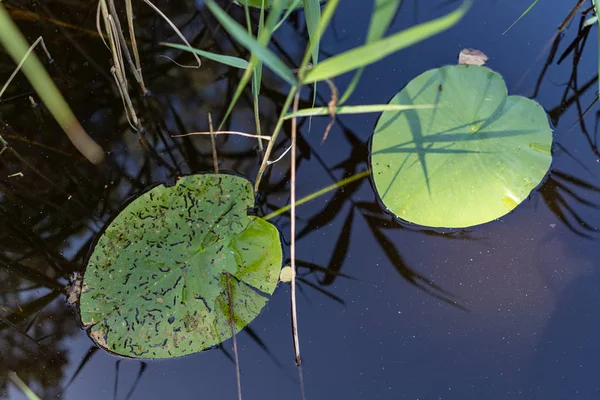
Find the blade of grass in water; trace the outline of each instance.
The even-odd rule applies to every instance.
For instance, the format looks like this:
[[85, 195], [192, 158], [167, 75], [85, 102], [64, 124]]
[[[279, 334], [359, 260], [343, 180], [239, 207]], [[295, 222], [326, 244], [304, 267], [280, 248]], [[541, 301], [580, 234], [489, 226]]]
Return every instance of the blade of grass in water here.
[[[335, 115], [350, 114], [377, 113], [387, 111], [401, 111], [419, 109], [426, 109], [435, 108], [437, 105], [410, 105], [388, 104], [375, 104], [371, 105], [341, 106], [335, 109]], [[325, 116], [330, 116], [330, 111], [328, 107], [317, 107], [307, 109], [299, 110], [295, 113], [289, 113], [285, 115], [284, 119], [290, 119], [294, 117]]]
[[275, 31], [288, 19], [292, 12], [296, 11], [296, 8], [298, 8], [300, 4], [303, 0], [294, 0], [294, 1], [286, 11], [286, 12], [279, 22], [275, 26], [273, 30], [273, 32]]
[[[291, 85], [296, 84], [296, 79], [290, 68], [287, 67], [272, 51], [268, 49], [266, 45], [261, 43], [251, 35], [239, 24], [219, 7], [214, 0], [205, 0], [206, 5], [228, 33], [232, 35], [240, 44], [249, 50], [261, 60], [265, 64], [284, 80]], [[271, 14], [274, 14], [274, 6], [271, 10]]]
[[[320, 41], [320, 37], [317, 33], [317, 31], [321, 17], [321, 9], [319, 0], [303, 0], [307, 30], [309, 35], [309, 41], [314, 44], [311, 46], [312, 50], [312, 60], [313, 66], [318, 64]], [[312, 106], [314, 107], [316, 100], [316, 96], [317, 92], [316, 87], [316, 81], [313, 86], [313, 93]]]
[[528, 8], [506, 29], [502, 34], [503, 35], [505, 34], [515, 25], [535, 6], [538, 2], [540, 0], [534, 0]]
[[[295, 202], [296, 206], [300, 205], [316, 198], [329, 192], [337, 189], [362, 178], [366, 177], [370, 174], [370, 170], [365, 170], [324, 188], [319, 190], [300, 199]], [[292, 205], [287, 205], [263, 217], [264, 220], [269, 220], [290, 210]]]
[[[253, 99], [253, 109], [255, 120], [255, 126], [256, 134], [259, 136], [258, 141], [258, 145], [261, 155], [263, 151], [263, 144], [260, 138], [262, 134], [260, 121], [259, 102], [259, 98], [262, 79], [262, 69], [263, 65], [261, 61], [257, 60], [253, 70], [252, 79], [252, 86], [251, 84]], [[262, 0], [259, 20], [258, 33], [263, 32], [264, 28], [265, 0]], [[247, 27], [250, 34], [251, 34], [251, 22], [247, 5], [246, 10]]]
[[9, 370], [8, 375], [8, 376], [13, 383], [18, 387], [29, 400], [41, 400], [18, 376], [15, 372]]
[[[295, 92], [298, 88], [298, 84], [293, 86], [286, 99], [279, 118], [278, 119], [264, 156], [255, 181], [254, 188], [255, 192], [257, 192], [263, 175], [269, 162], [275, 143], [284, 121], [284, 117], [292, 103]], [[321, 38], [323, 33], [327, 27], [338, 5], [340, 0], [329, 0], [324, 9], [315, 36]], [[298, 72], [299, 77], [303, 76], [310, 59], [312, 52], [312, 41], [306, 50]]]
[[67, 135], [75, 147], [91, 162], [95, 164], [100, 164], [104, 157], [104, 151], [87, 133], [76, 118], [58, 89], [36, 55], [29, 50], [29, 46], [18, 28], [12, 20], [0, 1], [0, 42], [17, 64], [22, 65], [22, 70], [42, 101]]
[[[375, 0], [374, 10], [371, 17], [366, 39], [366, 43], [372, 43], [382, 38], [389, 27], [398, 10], [401, 5], [403, 0]], [[351, 95], [355, 89], [362, 75], [364, 68], [360, 68], [356, 72], [346, 90], [340, 99], [338, 104], [343, 104]]]
[[321, 17], [321, 10], [319, 0], [303, 0], [306, 22], [306, 24], [309, 36], [309, 40], [314, 43], [312, 47], [312, 58], [313, 66], [318, 64], [319, 51], [320, 43], [320, 36], [317, 36], [317, 30]]
[[424, 23], [418, 25], [372, 43], [366, 44], [333, 57], [321, 62], [313, 68], [307, 71], [302, 81], [303, 84], [329, 79], [361, 67], [364, 67], [382, 59], [391, 54], [452, 27], [465, 15], [471, 4], [471, 0], [465, 0], [459, 8], [443, 17]]
[[340, 0], [329, 0], [326, 5], [321, 16], [319, 23], [315, 32], [313, 36], [319, 40], [309, 41], [309, 45], [306, 50], [298, 72], [299, 77], [303, 77], [311, 57], [314, 52], [314, 48], [316, 47], [328, 26], [338, 5], [339, 5]]
[[232, 56], [221, 55], [213, 53], [190, 47], [185, 45], [170, 43], [163, 43], [165, 42], [159, 44], [169, 47], [194, 53], [222, 64], [241, 69], [245, 69], [248, 67], [249, 63], [245, 60], [241, 58]]

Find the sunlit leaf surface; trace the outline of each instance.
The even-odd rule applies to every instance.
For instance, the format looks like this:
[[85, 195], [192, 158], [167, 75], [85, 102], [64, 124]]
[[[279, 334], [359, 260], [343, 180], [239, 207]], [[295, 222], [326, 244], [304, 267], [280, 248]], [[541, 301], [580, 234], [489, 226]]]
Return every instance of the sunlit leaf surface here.
[[371, 158], [373, 178], [378, 195], [387, 209], [401, 219], [425, 226], [455, 228], [477, 225], [496, 219], [506, 214], [528, 197], [530, 193], [542, 180], [550, 167], [551, 157], [552, 134], [547, 115], [538, 103], [520, 96], [507, 96], [507, 89], [500, 75], [485, 67], [470, 65], [454, 65], [427, 71], [415, 78], [391, 100], [390, 104], [436, 104], [437, 108], [384, 112], [378, 122], [372, 139]]

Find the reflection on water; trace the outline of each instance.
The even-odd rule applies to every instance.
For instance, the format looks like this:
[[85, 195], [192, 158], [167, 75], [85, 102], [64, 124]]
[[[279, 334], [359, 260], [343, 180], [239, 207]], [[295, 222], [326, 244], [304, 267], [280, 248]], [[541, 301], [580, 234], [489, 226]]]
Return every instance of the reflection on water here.
[[[490, 53], [490, 66], [501, 72], [510, 87], [520, 81], [527, 67], [536, 72], [523, 77], [520, 94], [535, 97], [548, 111], [556, 128], [553, 170], [539, 192], [502, 220], [463, 231], [429, 231], [401, 224], [383, 212], [367, 179], [359, 180], [298, 208], [299, 314], [307, 398], [444, 398], [531, 399], [593, 398], [599, 388], [592, 376], [597, 355], [597, 285], [600, 190], [595, 110], [596, 75], [595, 37], [576, 20], [551, 46], [546, 65], [535, 60], [566, 15], [555, 1], [540, 2], [530, 14], [531, 24], [518, 24], [498, 43], [499, 34], [522, 12], [521, 5], [501, 6], [491, 2], [477, 2], [469, 17], [486, 24], [465, 24], [369, 68], [354, 96], [355, 104], [383, 103], [421, 71], [453, 62], [458, 48], [467, 44]], [[6, 377], [13, 370], [43, 398], [161, 398], [201, 393], [208, 398], [235, 398], [235, 377], [229, 341], [218, 350], [164, 362], [144, 362], [114, 357], [96, 349], [77, 325], [73, 309], [66, 305], [64, 291], [70, 273], [81, 270], [94, 237], [127, 199], [155, 182], [172, 181], [179, 175], [213, 169], [209, 138], [170, 136], [207, 129], [207, 112], [220, 121], [241, 73], [205, 60], [200, 70], [181, 69], [159, 55], [166, 54], [182, 64], [191, 64], [192, 57], [157, 46], [159, 41], [176, 41], [168, 26], [142, 3], [136, 6], [137, 35], [146, 83], [152, 94], [144, 97], [133, 85], [130, 93], [145, 130], [133, 134], [124, 116], [123, 105], [108, 70], [110, 55], [95, 32], [95, 2], [60, 2], [51, 5], [10, 2], [8, 8], [30, 40], [43, 34], [55, 63], [46, 66], [85, 127], [108, 153], [106, 162], [97, 169], [80, 157], [43, 107], [32, 107], [28, 97], [37, 98], [20, 74], [0, 101], [0, 134], [9, 144], [0, 156], [0, 392], [21, 399]], [[300, 399], [290, 334], [288, 288], [282, 284], [261, 315], [239, 338], [244, 398], [279, 399], [283, 392]], [[328, 120], [302, 121], [299, 140], [298, 195], [302, 196], [368, 168], [368, 141], [376, 116], [340, 116], [323, 146], [319, 143]], [[220, 53], [247, 55], [218, 26], [202, 5], [179, 1], [160, 5], [195, 46]], [[354, 1], [340, 11], [322, 44], [324, 54], [339, 52], [362, 43], [370, 9], [369, 2]], [[260, 157], [255, 141], [234, 137], [216, 137], [220, 168], [255, 177]], [[288, 203], [289, 160], [285, 158], [271, 167], [263, 183], [256, 207], [264, 215]], [[301, 14], [297, 14], [277, 33], [275, 48], [290, 65], [297, 65], [307, 36]], [[262, 132], [271, 132], [288, 90], [274, 75], [265, 72], [261, 103]], [[434, 0], [403, 5], [393, 29], [398, 30], [444, 12]], [[226, 129], [255, 131], [250, 92], [244, 95]], [[5, 57], [0, 57], [0, 83], [5, 80], [15, 66]], [[273, 152], [278, 157], [289, 145], [288, 125]], [[275, 220], [289, 242], [289, 215]], [[316, 96], [323, 105], [329, 101], [325, 86]], [[301, 107], [309, 107], [313, 96], [306, 91]], [[229, 12], [241, 20], [243, 12], [232, 5]], [[343, 88], [350, 78], [341, 77], [337, 83]]]

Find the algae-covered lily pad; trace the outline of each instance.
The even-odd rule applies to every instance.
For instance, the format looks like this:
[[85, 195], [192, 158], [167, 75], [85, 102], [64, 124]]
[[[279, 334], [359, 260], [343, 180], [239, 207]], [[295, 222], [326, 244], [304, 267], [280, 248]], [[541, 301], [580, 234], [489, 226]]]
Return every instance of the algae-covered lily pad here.
[[278, 231], [273, 225], [257, 217], [248, 215], [248, 209], [254, 207], [254, 195], [250, 182], [238, 175], [187, 175], [171, 187], [157, 186], [135, 199], [110, 223], [93, 249], [84, 276], [79, 306], [82, 325], [89, 328], [90, 337], [102, 348], [124, 356], [146, 358], [169, 358], [197, 352], [214, 346], [232, 336], [227, 279], [230, 287], [236, 331], [240, 331], [258, 315], [277, 285], [282, 262], [282, 250]]
[[501, 76], [488, 68], [472, 65], [453, 65], [427, 71], [415, 78], [391, 100], [391, 104], [435, 104], [435, 108], [383, 113], [376, 126], [371, 145], [371, 167], [376, 190], [385, 207], [399, 218], [417, 224], [432, 227], [461, 228], [489, 222], [508, 213], [529, 196], [530, 192], [543, 180], [551, 164], [552, 133], [546, 113], [538, 103], [520, 96], [507, 96], [507, 89]]

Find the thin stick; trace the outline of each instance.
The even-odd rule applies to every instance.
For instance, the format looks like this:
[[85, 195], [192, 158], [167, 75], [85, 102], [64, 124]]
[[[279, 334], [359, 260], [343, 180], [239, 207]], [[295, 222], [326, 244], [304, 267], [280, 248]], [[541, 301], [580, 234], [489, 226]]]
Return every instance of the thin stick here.
[[213, 132], [213, 126], [211, 114], [209, 111], [208, 116], [209, 126], [211, 137], [212, 152], [213, 158], [213, 165], [216, 176], [219, 172], [218, 166], [217, 153], [215, 140]]
[[[296, 285], [295, 238], [296, 220], [295, 222], [296, 212], [296, 147], [297, 125], [297, 119], [293, 117], [292, 121], [291, 138], [292, 142], [291, 159], [291, 186], [290, 190], [291, 218], [290, 248], [291, 262], [291, 266], [293, 273], [291, 285], [292, 326], [295, 354], [296, 363], [299, 367], [301, 364], [300, 351], [298, 333], [296, 298]], [[298, 108], [300, 93], [297, 91], [294, 98], [293, 109], [295, 113]]]
[[296, 84], [290, 91], [285, 101], [279, 118], [278, 119], [269, 143], [266, 150], [260, 167], [255, 181], [254, 188], [255, 192], [257, 192], [263, 175], [266, 168], [277, 137], [281, 129], [284, 122], [284, 118], [291, 104], [293, 99], [293, 95], [299, 87]]
[[234, 311], [233, 307], [232, 294], [230, 282], [230, 274], [226, 272], [226, 279], [228, 295], [229, 306], [230, 312], [230, 322], [232, 331], [232, 335], [233, 349], [236, 371], [237, 386], [238, 400], [242, 400], [241, 383], [241, 377], [239, 360], [235, 328]]
[[[120, 49], [121, 62], [123, 62], [123, 53], [128, 64], [136, 80], [145, 94], [146, 90], [141, 74], [139, 74], [133, 61], [123, 33], [119, 18], [118, 17], [114, 3], [114, 0], [108, 0], [108, 4], [110, 15], [112, 16], [115, 29], [114, 33], [116, 42]], [[125, 73], [125, 70], [123, 66], [123, 73]]]
[[132, 0], [125, 0], [126, 7], [126, 11], [129, 29], [130, 38], [133, 51], [134, 55], [135, 65], [138, 72], [143, 81], [141, 70], [141, 64], [136, 40], [134, 26], [133, 15]]
[[195, 132], [177, 135], [173, 135], [170, 137], [181, 137], [193, 135], [211, 135], [232, 134], [237, 135], [254, 138], [257, 138], [269, 141], [272, 138], [268, 136], [263, 136], [251, 134], [246, 133], [237, 131], [216, 131], [214, 132]]
[[578, 9], [582, 6], [585, 1], [586, 0], [579, 0], [578, 2], [565, 19], [558, 29], [561, 33], [564, 30], [569, 22], [573, 17]]
[[291, 149], [292, 148], [291, 146], [287, 148], [276, 160], [272, 161], [267, 161], [267, 165], [271, 165], [276, 163], [280, 161]]
[[[191, 45], [176, 26], [174, 24], [165, 14], [152, 3], [148, 0], [143, 1], [162, 17], [182, 40], [188, 47], [192, 47]], [[192, 53], [198, 64], [197, 67], [198, 69], [201, 65], [201, 61], [197, 54]]]
[[45, 45], [43, 38], [40, 36], [29, 48], [17, 66], [0, 91], [0, 99], [11, 82], [22, 67], [31, 53], [40, 42], [48, 58], [52, 63], [52, 58], [50, 54]]

